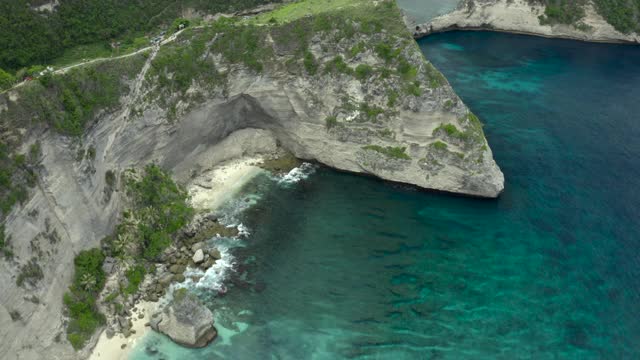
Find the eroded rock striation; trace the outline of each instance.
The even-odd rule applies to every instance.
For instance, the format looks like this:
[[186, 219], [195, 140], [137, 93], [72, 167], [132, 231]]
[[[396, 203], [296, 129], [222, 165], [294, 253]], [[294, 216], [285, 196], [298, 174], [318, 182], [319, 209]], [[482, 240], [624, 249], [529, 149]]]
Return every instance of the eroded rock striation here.
[[558, 23], [551, 21], [545, 21], [546, 14], [544, 2], [527, 0], [463, 0], [455, 11], [435, 18], [429, 23], [416, 26], [412, 24], [410, 27], [416, 38], [422, 37], [432, 33], [454, 30], [490, 30], [533, 35], [546, 37], [563, 38], [596, 42], [627, 43], [640, 43], [640, 34], [633, 32], [622, 32], [618, 30], [611, 24], [598, 12], [595, 4], [590, 1], [576, 2], [585, 16], [576, 16], [575, 23]]

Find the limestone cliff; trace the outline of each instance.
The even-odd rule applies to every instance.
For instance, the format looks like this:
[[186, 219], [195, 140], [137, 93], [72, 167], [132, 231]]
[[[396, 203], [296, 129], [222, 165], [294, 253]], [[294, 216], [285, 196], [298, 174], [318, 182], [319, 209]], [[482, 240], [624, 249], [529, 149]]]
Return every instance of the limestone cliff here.
[[455, 11], [438, 17], [428, 23], [415, 27], [410, 25], [415, 37], [421, 37], [432, 33], [458, 29], [465, 30], [491, 30], [525, 34], [548, 37], [573, 39], [577, 40], [597, 42], [628, 43], [640, 43], [640, 34], [630, 31], [625, 33], [618, 30], [603, 17], [592, 1], [578, 2], [579, 10], [585, 14], [581, 17], [576, 15], [574, 23], [566, 23], [549, 21], [545, 6], [542, 1], [522, 0], [463, 0]]
[[[84, 356], [73, 351], [65, 338], [62, 298], [73, 274], [73, 258], [79, 251], [99, 245], [99, 241], [114, 230], [123, 203], [117, 187], [121, 171], [154, 161], [171, 170], [178, 180], [185, 181], [198, 172], [230, 158], [272, 149], [273, 140], [300, 158], [337, 168], [437, 190], [483, 197], [497, 197], [503, 189], [504, 177], [493, 158], [479, 121], [454, 92], [444, 77], [425, 59], [405, 28], [394, 1], [356, 1], [342, 8], [329, 8], [326, 12], [286, 19], [275, 13], [260, 19], [224, 19], [182, 32], [173, 42], [143, 54], [82, 66], [52, 79], [42, 79], [0, 95], [1, 140], [12, 145], [15, 153], [25, 153], [36, 146], [40, 154], [30, 169], [37, 179], [26, 200], [5, 216], [6, 237], [11, 239], [14, 257], [0, 262], [0, 354], [9, 354], [8, 359], [75, 358]], [[41, 274], [18, 286], [15, 279], [25, 274], [29, 262], [36, 264]]]

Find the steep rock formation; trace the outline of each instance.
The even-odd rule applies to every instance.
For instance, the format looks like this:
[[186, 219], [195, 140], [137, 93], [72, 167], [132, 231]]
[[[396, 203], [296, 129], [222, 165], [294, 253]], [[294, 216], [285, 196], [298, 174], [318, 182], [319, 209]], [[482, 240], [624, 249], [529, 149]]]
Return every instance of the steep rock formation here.
[[[544, 5], [526, 0], [463, 0], [455, 11], [435, 18], [429, 23], [421, 25], [414, 32], [414, 37], [421, 37], [432, 33], [458, 29], [469, 30], [491, 30], [558, 38], [565, 38], [585, 41], [623, 43], [640, 43], [640, 34], [632, 33], [626, 34], [618, 31], [597, 12], [594, 3], [588, 2], [583, 6], [586, 15], [576, 25], [560, 24], [542, 24], [540, 19], [545, 13]], [[414, 31], [414, 25], [410, 29]]]
[[[81, 250], [99, 246], [99, 241], [112, 232], [122, 209], [122, 199], [106, 173], [112, 171], [119, 180], [121, 171], [154, 161], [171, 170], [178, 181], [187, 181], [192, 175], [231, 158], [267, 151], [275, 141], [302, 159], [314, 160], [336, 168], [443, 191], [494, 198], [503, 190], [504, 178], [493, 158], [479, 121], [460, 100], [442, 75], [427, 62], [405, 28], [395, 4], [382, 0], [365, 8], [302, 19], [288, 23], [248, 25], [234, 22], [186, 31], [173, 42], [144, 55], [104, 62], [114, 64], [132, 60], [136, 65], [116, 77], [123, 84], [117, 103], [96, 109], [80, 137], [61, 136], [52, 128], [64, 126], [63, 117], [54, 117], [67, 107], [60, 90], [42, 90], [37, 81], [0, 95], [0, 117], [3, 123], [2, 139], [21, 139], [16, 151], [24, 154], [37, 139], [41, 150], [36, 186], [30, 191], [30, 197], [7, 215], [5, 226], [16, 256], [10, 261], [0, 261], [0, 339], [0, 354], [9, 354], [8, 359], [77, 358], [85, 354], [74, 352], [65, 338], [62, 297], [72, 277], [74, 256]], [[15, 284], [23, 266], [35, 257], [44, 277], [19, 287]], [[85, 66], [98, 75], [119, 70], [96, 63]], [[102, 87], [88, 84], [81, 93], [101, 92]], [[60, 76], [77, 77], [82, 66]], [[14, 320], [16, 311], [22, 315]]]

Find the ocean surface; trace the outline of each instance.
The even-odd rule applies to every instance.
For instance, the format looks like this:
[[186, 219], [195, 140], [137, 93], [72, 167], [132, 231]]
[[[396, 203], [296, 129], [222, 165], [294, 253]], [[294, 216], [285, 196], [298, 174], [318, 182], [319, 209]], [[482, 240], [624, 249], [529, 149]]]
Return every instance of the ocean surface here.
[[223, 211], [229, 224], [242, 224], [248, 235], [239, 240], [217, 239], [211, 240], [224, 248], [224, 262], [199, 285], [189, 284], [213, 309], [220, 336], [204, 350], [181, 349], [159, 334], [150, 334], [134, 350], [133, 359], [506, 359], [640, 359], [640, 47], [582, 43], [485, 32], [455, 32], [431, 36], [418, 42], [427, 57], [445, 74], [459, 94], [485, 124], [486, 135], [506, 178], [506, 190], [498, 200], [483, 200], [441, 195], [307, 165], [284, 178], [259, 177]]

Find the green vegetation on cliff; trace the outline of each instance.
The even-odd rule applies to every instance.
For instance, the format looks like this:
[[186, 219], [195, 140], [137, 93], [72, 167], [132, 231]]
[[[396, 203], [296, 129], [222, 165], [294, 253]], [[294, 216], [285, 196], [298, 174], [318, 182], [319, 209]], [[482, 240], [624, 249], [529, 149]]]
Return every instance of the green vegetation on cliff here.
[[[64, 301], [70, 320], [67, 330], [67, 337], [75, 349], [82, 348], [98, 327], [104, 323], [104, 317], [97, 309], [96, 301], [105, 284], [106, 275], [101, 268], [106, 256], [118, 257], [121, 261], [135, 259], [134, 264], [125, 272], [129, 284], [120, 290], [123, 297], [137, 293], [146, 273], [149, 261], [153, 261], [165, 248], [171, 244], [178, 229], [182, 228], [191, 218], [193, 209], [188, 205], [186, 191], [172, 180], [168, 173], [156, 165], [147, 165], [141, 175], [131, 171], [127, 185], [127, 192], [131, 201], [131, 207], [124, 212], [124, 222], [118, 226], [115, 234], [105, 239], [102, 250], [98, 248], [80, 252], [74, 260], [75, 268], [74, 281], [64, 297]], [[111, 294], [104, 302], [112, 302], [119, 294]]]
[[136, 265], [128, 270], [126, 273], [126, 277], [128, 282], [128, 286], [123, 290], [127, 294], [135, 294], [138, 290], [140, 285], [144, 279], [146, 272], [146, 268], [142, 265]]
[[49, 64], [66, 50], [82, 44], [98, 44], [98, 47], [107, 48], [113, 39], [121, 39], [124, 45], [135, 40], [140, 34], [162, 27], [166, 27], [186, 10], [191, 9], [210, 14], [221, 12], [229, 13], [276, 1], [270, 0], [236, 0], [232, 1], [222, 0], [141, 0], [133, 1], [111, 0], [64, 0], [52, 11], [38, 11], [28, 5], [32, 2], [25, 0], [2, 0], [0, 4], [0, 68], [15, 70], [35, 64]]
[[[199, 28], [186, 29], [174, 43], [163, 46], [154, 61], [146, 79], [151, 89], [146, 100], [155, 102], [166, 110], [170, 120], [175, 119], [198, 103], [214, 94], [225, 95], [232, 84], [228, 83], [230, 73], [246, 70], [256, 73], [285, 74], [307, 78], [352, 77], [372, 86], [380, 86], [390, 97], [383, 104], [371, 104], [357, 120], [378, 121], [376, 114], [371, 115], [369, 110], [378, 108], [382, 105], [393, 108], [403, 103], [404, 95], [419, 97], [429, 88], [436, 89], [446, 84], [444, 76], [422, 57], [416, 58], [416, 45], [402, 22], [402, 15], [394, 1], [381, 1], [375, 4], [369, 1], [307, 0], [285, 4], [272, 11], [247, 19], [223, 18]], [[326, 128], [331, 128], [334, 124], [329, 122]]]
[[37, 81], [32, 81], [12, 91], [14, 99], [8, 93], [0, 94], [0, 103], [7, 107], [0, 111], [3, 125], [0, 129], [0, 219], [4, 218], [15, 204], [24, 202], [28, 197], [28, 189], [34, 187], [37, 183], [38, 164], [41, 150], [39, 142], [34, 143], [27, 154], [21, 154], [18, 150], [25, 134], [20, 130], [46, 127], [50, 127], [62, 134], [79, 137], [99, 113], [111, 111], [119, 106], [121, 97], [128, 91], [127, 80], [133, 78], [141, 69], [145, 59], [142, 54], [115, 61], [106, 61], [75, 68], [62, 75], [45, 75]]
[[539, 2], [545, 5], [545, 14], [540, 16], [540, 22], [543, 24], [576, 24], [585, 16], [584, 5], [584, 1], [580, 0], [532, 0], [535, 2]]
[[5, 259], [9, 259], [13, 257], [13, 253], [10, 241], [10, 239], [6, 236], [5, 231], [5, 225], [3, 224], [1, 225], [0, 226], [0, 254], [2, 254], [3, 255]]
[[[52, 126], [63, 134], [77, 136], [81, 135], [90, 121], [99, 112], [117, 107], [120, 103], [120, 97], [128, 90], [127, 79], [132, 79], [141, 69], [145, 59], [144, 55], [137, 55], [116, 61], [106, 61], [75, 68], [62, 75], [46, 75], [15, 90], [20, 101], [7, 101], [7, 110], [1, 114], [3, 119], [16, 128], [43, 124]], [[0, 96], [8, 98], [6, 94]]]
[[130, 180], [127, 186], [129, 195], [133, 203], [133, 208], [129, 213], [129, 218], [138, 225], [133, 229], [133, 236], [138, 242], [138, 253], [147, 259], [152, 260], [159, 256], [163, 250], [172, 243], [172, 236], [190, 220], [194, 210], [187, 203], [188, 196], [185, 190], [179, 186], [173, 181], [168, 173], [156, 165], [150, 165], [145, 168], [142, 178]]
[[0, 91], [10, 88], [15, 82], [16, 81], [14, 76], [6, 72], [2, 69], [0, 67]]
[[28, 188], [34, 186], [36, 181], [34, 170], [31, 164], [26, 162], [26, 156], [22, 154], [11, 153], [9, 145], [0, 141], [0, 219], [4, 218], [16, 203], [22, 203], [28, 198]]
[[362, 148], [365, 150], [369, 150], [377, 152], [382, 154], [387, 157], [396, 159], [405, 160], [410, 160], [411, 158], [406, 152], [406, 147], [384, 147], [376, 145], [368, 145]]
[[470, 112], [466, 115], [458, 119], [458, 123], [462, 126], [462, 130], [452, 123], [442, 124], [433, 130], [432, 136], [437, 137], [443, 137], [449, 140], [456, 141], [459, 145], [463, 145], [465, 147], [472, 147], [485, 146], [486, 142], [482, 129], [482, 124], [476, 115]]
[[612, 25], [619, 31], [623, 33], [637, 32], [640, 33], [640, 0], [594, 0], [595, 2], [597, 11]]
[[74, 280], [63, 300], [70, 320], [67, 326], [67, 338], [74, 348], [79, 349], [83, 347], [87, 340], [91, 337], [98, 327], [105, 323], [105, 317], [98, 310], [96, 304], [96, 298], [104, 286], [105, 276], [102, 267], [104, 256], [100, 249], [92, 249], [78, 253], [74, 261]]
[[432, 147], [437, 150], [445, 150], [449, 147], [448, 146], [447, 144], [443, 142], [438, 140], [431, 144]]
[[36, 286], [37, 282], [43, 279], [44, 275], [42, 269], [38, 263], [36, 258], [31, 258], [28, 262], [20, 267], [20, 271], [17, 277], [16, 282], [16, 286], [23, 286], [27, 285], [32, 286]]
[[[609, 23], [617, 30], [623, 33], [640, 32], [640, 1], [636, 0], [593, 0], [597, 12]], [[528, 0], [533, 4], [541, 4], [545, 6], [545, 13], [539, 17], [542, 24], [563, 24], [574, 25], [577, 29], [588, 30], [588, 26], [581, 22], [585, 15], [585, 7], [589, 2], [586, 0]]]

